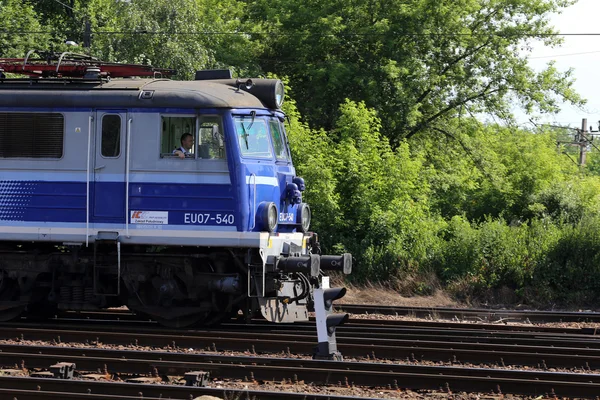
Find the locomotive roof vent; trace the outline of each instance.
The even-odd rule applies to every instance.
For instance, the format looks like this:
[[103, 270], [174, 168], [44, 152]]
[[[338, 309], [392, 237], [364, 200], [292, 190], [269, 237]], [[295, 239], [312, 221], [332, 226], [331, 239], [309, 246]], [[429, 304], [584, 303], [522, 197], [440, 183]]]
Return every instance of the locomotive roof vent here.
[[232, 75], [231, 70], [227, 69], [225, 70], [202, 70], [196, 71], [195, 80], [206, 80], [227, 79], [231, 79]]

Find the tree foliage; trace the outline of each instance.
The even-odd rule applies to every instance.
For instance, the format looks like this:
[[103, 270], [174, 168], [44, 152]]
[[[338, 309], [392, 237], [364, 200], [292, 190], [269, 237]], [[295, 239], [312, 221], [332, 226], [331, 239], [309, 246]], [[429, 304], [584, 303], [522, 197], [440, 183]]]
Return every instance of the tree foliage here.
[[506, 119], [510, 117], [511, 100], [517, 101], [529, 112], [536, 110], [546, 112], [557, 111], [559, 99], [578, 103], [582, 100], [572, 89], [571, 71], [561, 73], [551, 64], [541, 73], [534, 72], [528, 65], [523, 50], [535, 40], [541, 40], [548, 45], [557, 45], [560, 41], [548, 23], [548, 15], [570, 4], [569, 0], [463, 0], [351, 1], [332, 0], [325, 3], [317, 1], [298, 2], [287, 0], [258, 0], [249, 3], [251, 19], [261, 21], [269, 34], [264, 36], [266, 44], [261, 63], [264, 69], [289, 76], [296, 89], [299, 108], [311, 122], [329, 129], [333, 126], [338, 115], [337, 106], [347, 98], [365, 103], [380, 113], [385, 133], [397, 145], [405, 138], [428, 131], [432, 125], [443, 127], [452, 116], [487, 113]]
[[89, 51], [96, 58], [111, 61], [150, 64], [165, 68], [175, 68], [178, 72], [178, 79], [191, 79], [197, 69], [233, 68], [239, 72], [256, 72], [254, 61], [261, 47], [260, 43], [253, 42], [249, 36], [243, 34], [244, 27], [240, 20], [244, 10], [244, 4], [236, 0], [134, 0], [130, 1], [100, 0], [71, 0], [63, 6], [51, 0], [40, 0], [35, 6], [44, 14], [46, 22], [51, 22], [58, 42], [68, 33], [67, 38], [83, 45], [86, 39], [86, 22], [89, 26], [91, 47], [77, 52]]
[[42, 33], [45, 31], [40, 22], [40, 17], [31, 5], [20, 0], [0, 0], [0, 57], [4, 58], [17, 57], [23, 57], [27, 51], [37, 48], [46, 48], [49, 44], [50, 35]]
[[381, 279], [397, 278], [403, 270], [416, 268], [435, 252], [439, 244], [436, 234], [439, 225], [444, 223], [429, 211], [429, 186], [421, 174], [422, 160], [411, 155], [408, 144], [404, 143], [396, 149], [392, 149], [387, 138], [380, 133], [381, 123], [374, 110], [367, 108], [364, 103], [348, 101], [340, 106], [339, 118], [330, 137], [325, 136], [323, 131], [313, 132], [294, 118], [290, 133], [290, 139], [294, 153], [297, 172], [314, 185], [307, 190], [306, 199], [312, 206], [315, 218], [318, 222], [316, 229], [323, 237], [324, 250], [331, 252], [350, 252], [355, 255], [361, 268], [356, 271], [355, 279], [377, 276]]
[[456, 119], [448, 123], [443, 129], [431, 129], [436, 136], [426, 136], [413, 142], [413, 151], [427, 159], [426, 167], [435, 194], [432, 196], [437, 207], [444, 217], [450, 218], [454, 215], [465, 214], [469, 220], [480, 221], [487, 216], [504, 218], [509, 221], [523, 221], [529, 218], [543, 207], [543, 197], [566, 181], [578, 176], [578, 170], [568, 158], [558, 153], [552, 132], [533, 132], [496, 125], [484, 125], [474, 119]]

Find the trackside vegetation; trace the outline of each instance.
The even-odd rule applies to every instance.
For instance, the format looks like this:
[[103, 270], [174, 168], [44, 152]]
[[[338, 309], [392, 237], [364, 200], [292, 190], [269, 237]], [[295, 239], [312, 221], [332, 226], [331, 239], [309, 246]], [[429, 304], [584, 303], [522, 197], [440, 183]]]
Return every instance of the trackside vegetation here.
[[[312, 229], [319, 233], [324, 253], [352, 252], [357, 262], [351, 278], [355, 283], [381, 282], [405, 294], [430, 294], [441, 287], [466, 302], [525, 303], [536, 306], [592, 306], [600, 302], [600, 156], [592, 145], [584, 168], [576, 164], [577, 151], [556, 143], [558, 138], [572, 137], [572, 131], [537, 125], [517, 125], [512, 111], [519, 107], [532, 118], [557, 111], [564, 104], [580, 106], [586, 102], [573, 90], [572, 71], [558, 71], [551, 62], [544, 71], [534, 71], [528, 64], [526, 55], [534, 42], [557, 47], [562, 39], [549, 23], [549, 15], [573, 4], [571, 0], [343, 0], [315, 1], [267, 0], [0, 0], [0, 57], [23, 57], [29, 48], [87, 53], [107, 61], [145, 63], [179, 70], [178, 79], [190, 79], [197, 69], [229, 68], [239, 77], [262, 75], [276, 76], [287, 81], [285, 111], [289, 117], [288, 134], [298, 175], [306, 179], [305, 199], [314, 211]], [[67, 46], [66, 41], [78, 42], [78, 47]]]
[[[460, 139], [425, 135], [418, 140], [403, 143], [394, 150], [380, 131], [380, 123], [374, 112], [361, 103], [346, 101], [340, 108], [340, 117], [331, 135], [310, 129], [292, 118], [291, 140], [298, 169], [313, 184], [306, 190], [316, 216], [314, 226], [326, 248], [352, 252], [359, 263], [351, 278], [360, 281], [383, 281], [405, 294], [430, 294], [439, 287], [445, 288], [457, 298], [469, 302], [483, 301], [509, 303], [524, 302], [541, 307], [551, 305], [590, 305], [597, 301], [600, 285], [600, 177], [589, 171], [581, 169], [557, 149], [554, 132], [530, 131], [493, 125], [483, 125], [475, 120], [460, 120], [462, 132]], [[293, 117], [298, 115], [292, 108], [289, 112]]]

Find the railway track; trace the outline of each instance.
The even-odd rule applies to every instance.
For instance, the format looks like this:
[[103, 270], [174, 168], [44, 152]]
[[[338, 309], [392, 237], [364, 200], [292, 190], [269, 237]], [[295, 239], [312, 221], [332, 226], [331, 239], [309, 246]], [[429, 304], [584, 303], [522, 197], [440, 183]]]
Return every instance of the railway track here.
[[[368, 314], [374, 314], [394, 316], [405, 316], [418, 318], [435, 323], [437, 327], [441, 323], [454, 327], [458, 323], [464, 322], [472, 327], [474, 321], [480, 324], [498, 324], [496, 329], [504, 329], [501, 324], [519, 323], [564, 322], [600, 323], [600, 312], [528, 311], [477, 309], [443, 308], [411, 307], [366, 305], [337, 304], [335, 307], [337, 312], [344, 312], [361, 315]], [[121, 322], [136, 321], [150, 325], [157, 323], [147, 319], [143, 319], [127, 310], [119, 309], [115, 310], [96, 312], [67, 312], [60, 315], [61, 319], [114, 320]], [[386, 320], [379, 320], [380, 324], [400, 325], [413, 323], [410, 321]], [[562, 328], [544, 327], [534, 327], [522, 326], [518, 329], [527, 330], [549, 330]], [[517, 328], [513, 325], [507, 329], [513, 330]], [[425, 324], [424, 320], [419, 322], [421, 326]], [[453, 322], [443, 322], [449, 319]]]
[[[140, 320], [125, 310], [114, 313], [78, 314], [43, 322], [31, 320], [0, 324], [0, 367], [13, 367], [11, 373], [20, 374], [23, 370], [49, 373], [51, 366], [59, 362], [76, 364], [76, 375], [66, 386], [64, 380], [18, 376], [0, 376], [0, 394], [11, 393], [20, 400], [46, 398], [78, 399], [95, 394], [109, 394], [114, 399], [139, 398], [141, 392], [145, 399], [159, 398], [186, 399], [204, 394], [224, 396], [224, 389], [164, 384], [169, 376], [182, 376], [191, 371], [200, 371], [225, 382], [243, 385], [245, 389], [228, 390], [232, 396], [253, 396], [258, 399], [284, 398], [281, 393], [262, 390], [268, 382], [291, 386], [302, 383], [343, 389], [355, 385], [393, 393], [405, 389], [420, 389], [493, 393], [506, 393], [594, 398], [600, 393], [600, 374], [587, 373], [549, 372], [552, 368], [575, 368], [581, 370], [600, 370], [600, 340], [593, 329], [553, 328], [529, 326], [354, 319], [337, 330], [338, 347], [348, 361], [341, 362], [318, 361], [296, 356], [311, 354], [315, 345], [315, 324], [274, 325], [261, 323], [243, 324], [232, 321], [217, 329], [175, 331], [162, 328], [147, 320]], [[325, 395], [298, 393], [285, 394], [286, 398], [325, 399], [355, 398], [334, 394]], [[97, 376], [99, 371], [113, 381], [107, 382], [84, 379], [87, 372]], [[131, 377], [141, 377], [143, 382], [150, 379], [155, 385], [117, 382]], [[39, 341], [69, 343], [69, 347], [38, 345]], [[223, 350], [246, 353], [226, 356], [214, 352]], [[513, 366], [535, 366], [539, 371], [519, 370]], [[445, 365], [423, 365], [423, 362], [441, 362]], [[472, 368], [472, 364], [487, 365], [489, 368]], [[270, 353], [271, 357], [257, 357], [257, 353]], [[125, 350], [115, 350], [116, 345], [127, 346]], [[512, 369], [499, 368], [510, 365]]]
[[569, 373], [443, 366], [404, 365], [398, 364], [320, 361], [303, 359], [193, 354], [121, 350], [36, 346], [0, 345], [2, 363], [22, 365], [28, 369], [48, 369], [57, 362], [74, 363], [80, 371], [105, 371], [99, 375], [114, 376], [124, 380], [126, 376], [139, 376], [150, 375], [149, 379], [155, 378], [162, 382], [161, 376], [183, 376], [190, 371], [202, 371], [220, 379], [239, 380], [244, 382], [271, 381], [296, 383], [300, 381], [320, 385], [347, 385], [376, 386], [382, 388], [437, 389], [442, 388], [453, 391], [477, 390], [483, 392], [500, 391], [536, 395], [554, 392], [558, 395], [592, 396], [600, 391], [600, 374], [573, 374]]
[[[447, 321], [440, 319], [422, 319], [418, 321], [386, 319], [369, 319], [351, 318], [352, 325], [381, 325], [395, 328], [402, 327], [412, 327], [416, 325], [422, 327], [448, 328], [453, 329], [459, 328], [488, 330], [492, 329], [498, 331], [526, 331], [556, 333], [572, 333], [575, 329], [584, 334], [600, 334], [600, 327], [588, 328], [578, 328], [542, 326], [530, 324], [520, 325], [514, 325], [507, 320], [484, 321], [481, 317], [475, 322], [460, 322], [460, 319], [452, 317], [453, 321]], [[127, 310], [120, 309], [98, 312], [67, 312], [57, 315], [51, 319], [21, 318], [22, 323], [46, 323], [50, 321], [61, 321], [71, 322], [84, 321], [88, 323], [104, 324], [109, 321], [114, 324], [122, 325], [133, 324], [151, 327], [159, 325], [154, 321], [140, 317]], [[232, 320], [221, 325], [223, 326], [248, 325], [244, 322], [239, 322]], [[274, 326], [263, 320], [252, 320], [253, 325]], [[336, 306], [336, 312], [349, 311]], [[290, 326], [297, 327], [307, 324], [296, 323]], [[388, 310], [384, 315], [395, 315], [392, 311]], [[369, 314], [368, 310], [364, 312], [354, 314]], [[523, 322], [524, 318], [511, 322]], [[423, 312], [434, 310], [422, 308]], [[572, 315], [574, 320], [579, 317]], [[355, 306], [359, 307], [372, 307], [370, 306]], [[277, 325], [283, 327], [288, 325]]]
[[[327, 395], [260, 390], [249, 385], [248, 389], [230, 389], [168, 385], [144, 384], [82, 380], [70, 380], [66, 384], [64, 380], [41, 378], [19, 377], [0, 377], [0, 395], [5, 394], [21, 400], [57, 399], [84, 400], [96, 398], [101, 399], [120, 399], [124, 400], [135, 399], [153, 400], [155, 399], [188, 400], [205, 395], [221, 398], [275, 400], [281, 399], [292, 400], [358, 400], [355, 396]], [[364, 396], [363, 400], [374, 400]]]
[[414, 307], [370, 305], [336, 304], [336, 308], [340, 311], [356, 314], [378, 314], [387, 315], [410, 316], [418, 318], [466, 320], [484, 322], [504, 321], [521, 322], [600, 322], [600, 313], [588, 311], [584, 312], [548, 311], [531, 311], [509, 310], [481, 309], [469, 309], [436, 307], [432, 308], [426, 307]]
[[[546, 332], [499, 331], [478, 329], [422, 328], [416, 326], [408, 328], [393, 328], [372, 323], [367, 325], [352, 321], [338, 330], [338, 347], [346, 357], [384, 359], [502, 365], [516, 365], [546, 368], [574, 368], [591, 369], [600, 368], [600, 341], [593, 334], [582, 334], [579, 330], [563, 331], [562, 333]], [[235, 351], [251, 353], [281, 353], [312, 354], [315, 344], [315, 326], [304, 324], [290, 326], [242, 325], [232, 324], [222, 329], [176, 331], [152, 327], [120, 326], [117, 331], [111, 332], [97, 325], [90, 326], [80, 323], [61, 324], [26, 325], [17, 323], [0, 325], [0, 339], [8, 340], [85, 343], [96, 345], [114, 345], [137, 346], [179, 349], [198, 349], [210, 351]]]

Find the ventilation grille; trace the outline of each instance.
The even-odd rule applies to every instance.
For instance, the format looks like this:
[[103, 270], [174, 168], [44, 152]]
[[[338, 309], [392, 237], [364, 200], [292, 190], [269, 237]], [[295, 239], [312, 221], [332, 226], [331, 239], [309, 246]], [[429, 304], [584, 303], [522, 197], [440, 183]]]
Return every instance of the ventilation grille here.
[[52, 158], [57, 159], [62, 157], [63, 152], [64, 118], [62, 114], [52, 113], [0, 113], [0, 158]]

